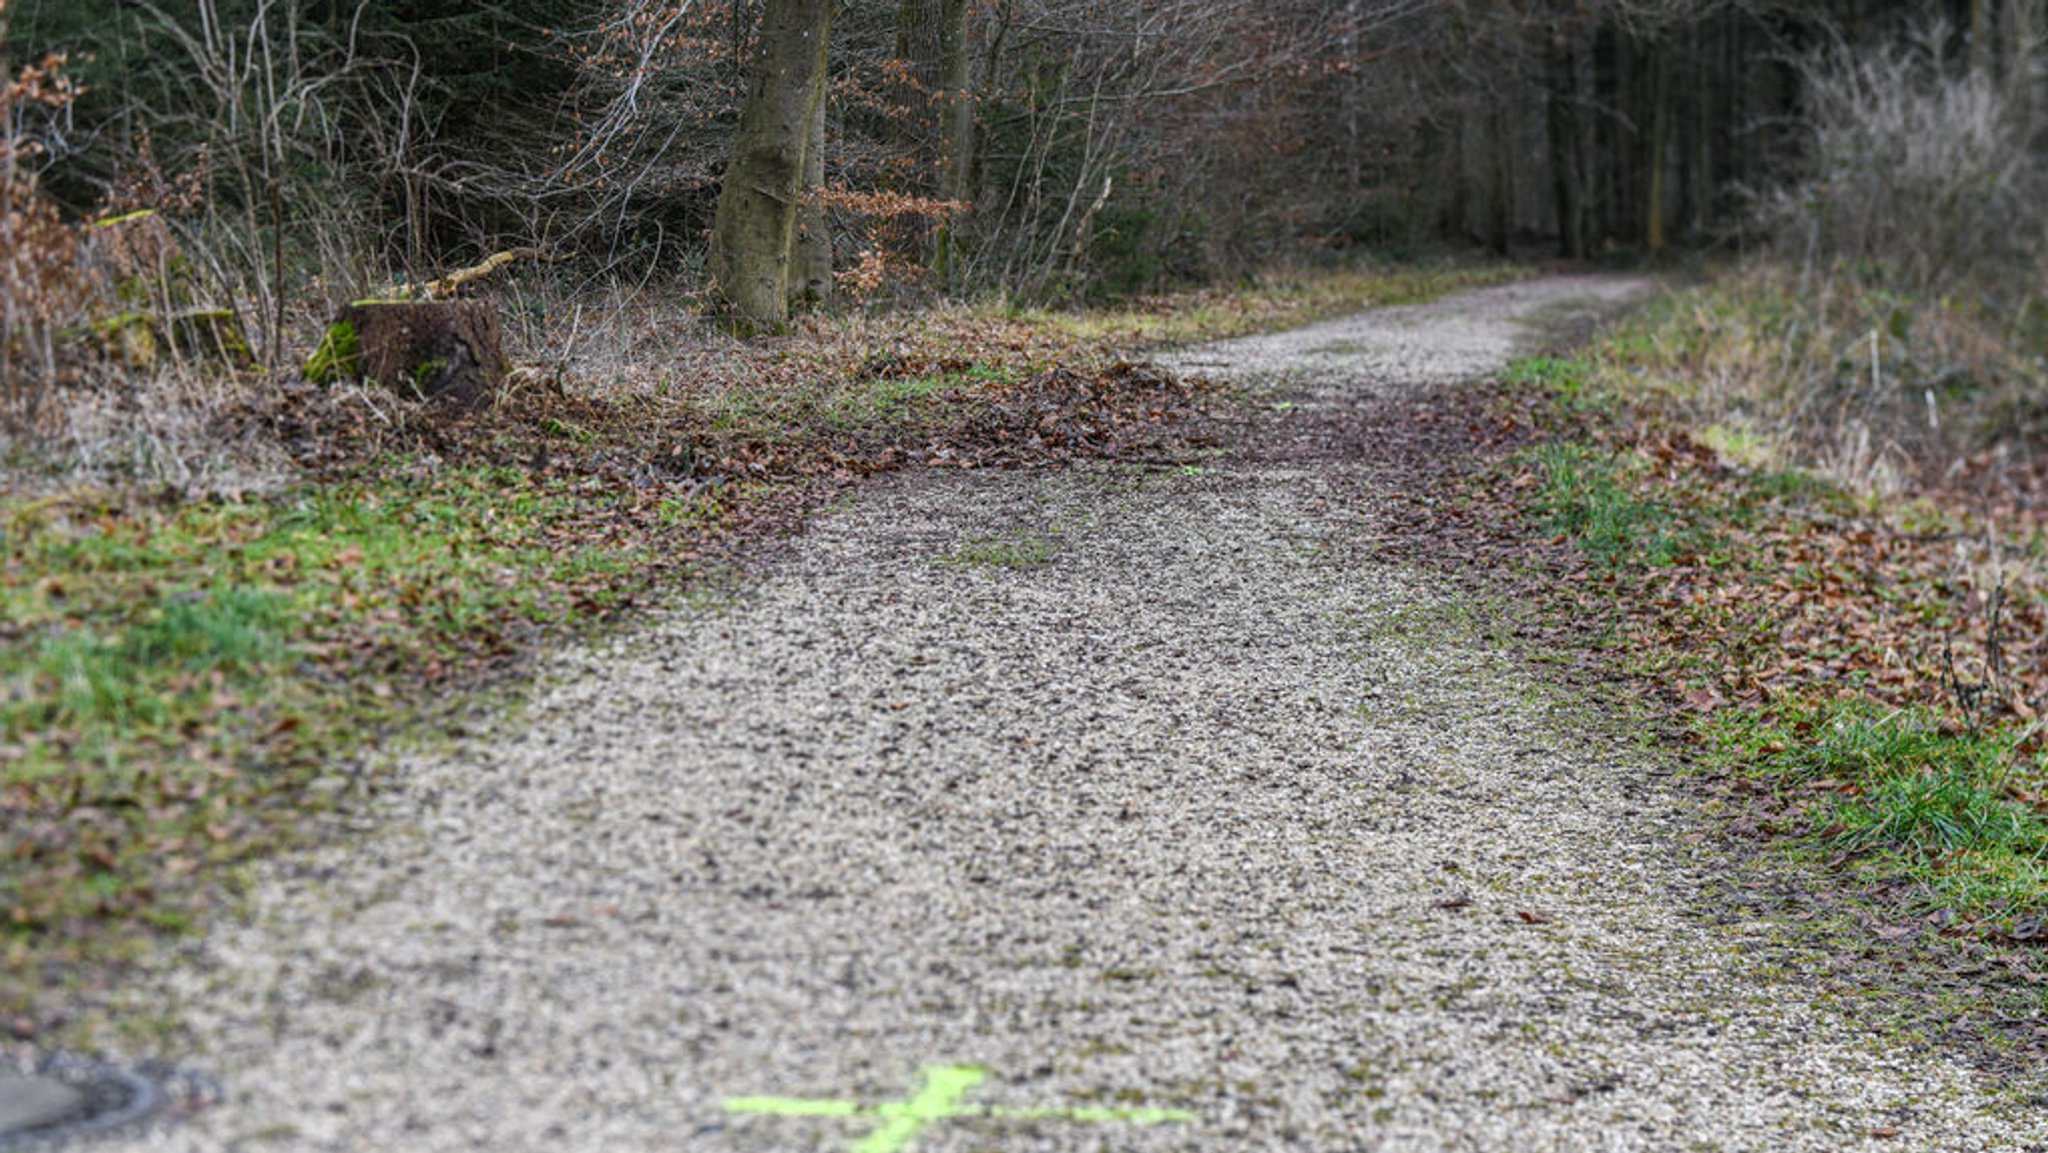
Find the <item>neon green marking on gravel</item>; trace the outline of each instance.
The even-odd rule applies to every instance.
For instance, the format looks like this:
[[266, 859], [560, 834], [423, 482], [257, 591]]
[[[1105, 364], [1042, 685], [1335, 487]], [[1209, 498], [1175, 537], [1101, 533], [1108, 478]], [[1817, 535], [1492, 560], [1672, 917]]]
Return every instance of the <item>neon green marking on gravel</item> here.
[[967, 1092], [987, 1077], [986, 1071], [975, 1066], [937, 1066], [924, 1070], [925, 1085], [918, 1095], [908, 1103], [890, 1103], [880, 1106], [878, 1111], [885, 1119], [884, 1124], [853, 1147], [853, 1153], [896, 1153], [909, 1145], [919, 1132], [939, 1119], [961, 1115], [960, 1102]]
[[850, 1153], [901, 1153], [926, 1128], [942, 1119], [981, 1118], [1016, 1120], [1061, 1120], [1084, 1123], [1121, 1123], [1146, 1125], [1197, 1120], [1195, 1114], [1184, 1110], [1145, 1108], [1054, 1107], [1010, 1108], [962, 1104], [966, 1094], [988, 1077], [988, 1071], [975, 1065], [926, 1066], [920, 1091], [911, 1100], [886, 1102], [872, 1106], [844, 1100], [771, 1097], [730, 1098], [721, 1103], [728, 1112], [757, 1113], [783, 1116], [873, 1118], [882, 1123], [850, 1147]]
[[828, 1100], [808, 1100], [773, 1097], [730, 1098], [723, 1102], [724, 1109], [733, 1112], [761, 1113], [792, 1116], [856, 1116], [867, 1112], [858, 1103]]

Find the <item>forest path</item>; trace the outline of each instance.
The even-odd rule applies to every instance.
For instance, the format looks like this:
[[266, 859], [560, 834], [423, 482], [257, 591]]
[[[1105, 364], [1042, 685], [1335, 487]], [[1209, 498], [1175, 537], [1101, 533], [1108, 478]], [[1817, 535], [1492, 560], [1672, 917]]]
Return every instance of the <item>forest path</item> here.
[[1898, 1051], [1828, 1007], [1825, 981], [1766, 963], [1781, 925], [1719, 916], [1707, 896], [1713, 866], [1658, 758], [1632, 741], [1616, 707], [1557, 686], [1491, 636], [1484, 608], [1375, 549], [1383, 497], [1354, 417], [1374, 393], [1493, 372], [1555, 320], [1641, 294], [1638, 280], [1552, 278], [1183, 354], [1189, 370], [1290, 378], [1292, 408], [1201, 469], [1085, 465], [1055, 472], [910, 472], [869, 483], [722, 602], [680, 605], [635, 634], [562, 657], [521, 718], [452, 752], [409, 758], [379, 803], [383, 832], [267, 868], [246, 924], [218, 927], [160, 985], [227, 1088], [223, 1105], [128, 1143], [177, 1150], [1025, 1151], [1030, 1150], [2020, 1150], [2048, 1135], [1938, 1051]]

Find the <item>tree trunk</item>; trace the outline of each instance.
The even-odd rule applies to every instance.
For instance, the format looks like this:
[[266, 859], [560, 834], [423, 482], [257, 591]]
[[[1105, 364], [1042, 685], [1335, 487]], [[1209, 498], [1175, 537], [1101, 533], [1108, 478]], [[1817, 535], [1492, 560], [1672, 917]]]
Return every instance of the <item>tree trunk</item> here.
[[723, 301], [741, 322], [771, 329], [787, 322], [793, 243], [802, 197], [806, 155], [817, 107], [823, 101], [826, 57], [834, 0], [767, 0], [748, 95], [735, 136], [716, 211], [709, 263]]
[[1712, 145], [1717, 84], [1713, 68], [1713, 27], [1704, 23], [1694, 30], [1692, 58], [1695, 78], [1692, 95], [1694, 101], [1687, 175], [1688, 225], [1695, 240], [1706, 236], [1712, 224], [1716, 187], [1713, 175], [1713, 156]]
[[944, 0], [899, 0], [895, 31], [896, 72], [888, 93], [893, 118], [890, 126], [895, 142], [906, 150], [910, 164], [898, 173], [903, 190], [918, 193], [927, 192], [935, 185], [940, 117], [938, 108]]
[[1621, 179], [1627, 145], [1623, 116], [1619, 114], [1625, 94], [1623, 38], [1612, 21], [1603, 21], [1595, 37], [1593, 79], [1596, 107], [1600, 110], [1595, 125], [1595, 145], [1588, 171], [1589, 184], [1597, 190], [1599, 238], [1604, 246], [1623, 233], [1625, 183]]
[[510, 368], [501, 350], [501, 331], [495, 306], [483, 301], [465, 300], [429, 302], [364, 300], [344, 306], [305, 369], [306, 378], [322, 385], [348, 376], [373, 380], [401, 394], [467, 408], [482, 406], [494, 400]]
[[[969, 8], [967, 0], [901, 0], [897, 14], [896, 51], [902, 67], [902, 81], [896, 85], [893, 102], [903, 110], [896, 126], [898, 142], [908, 150], [909, 169], [903, 173], [902, 188], [911, 194], [964, 202], [968, 197], [975, 113], [966, 27]], [[948, 259], [948, 239], [943, 224], [935, 229], [927, 216], [901, 221], [906, 246], [927, 256], [943, 273]]]
[[[943, 90], [939, 195], [943, 199], [965, 205], [973, 199], [972, 175], [974, 164], [976, 107], [967, 29], [968, 0], [945, 0], [946, 38], [942, 45], [944, 58], [940, 79]], [[933, 266], [941, 276], [951, 276], [954, 262], [954, 228], [950, 219], [939, 228]]]
[[1660, 254], [1667, 245], [1667, 202], [1669, 198], [1670, 110], [1669, 88], [1670, 54], [1667, 42], [1652, 44], [1648, 55], [1648, 95], [1651, 121], [1646, 160], [1648, 167], [1645, 213], [1644, 243], [1651, 254]]
[[1994, 0], [1970, 0], [1970, 57], [1972, 70], [1989, 79], [1997, 57], [1996, 48]]
[[1415, 198], [1422, 210], [1434, 213], [1432, 224], [1438, 234], [1463, 243], [1468, 240], [1464, 208], [1466, 183], [1462, 160], [1465, 112], [1455, 106], [1447, 113], [1440, 112], [1423, 120], [1420, 131], [1418, 174]]
[[1579, 152], [1575, 46], [1576, 30], [1569, 22], [1561, 22], [1551, 30], [1545, 60], [1547, 88], [1546, 126], [1560, 254], [1568, 259], [1582, 259], [1587, 255], [1583, 224], [1584, 215]]
[[1617, 36], [1616, 73], [1617, 94], [1613, 106], [1624, 113], [1617, 120], [1618, 147], [1613, 157], [1617, 215], [1613, 234], [1618, 243], [1638, 249], [1645, 237], [1646, 175], [1644, 170], [1646, 130], [1650, 119], [1643, 55], [1634, 31], [1623, 27]]
[[964, 201], [969, 200], [976, 106], [973, 92], [967, 28], [968, 0], [941, 0], [940, 73], [940, 140], [939, 196], [947, 200]]
[[2011, 98], [2010, 105], [2021, 119], [2024, 138], [2031, 140], [2033, 132], [2040, 128], [2044, 111], [2044, 101], [2048, 101], [2048, 60], [2043, 60], [2044, 6], [2043, 0], [2009, 0], [2006, 11], [2007, 29], [2005, 44], [2007, 54], [2006, 81]]
[[823, 164], [826, 101], [820, 99], [814, 102], [806, 137], [803, 170], [802, 199], [798, 210], [790, 285], [792, 301], [808, 305], [821, 304], [830, 298], [833, 285], [833, 248], [824, 206], [820, 196], [824, 185]]
[[1491, 109], [1489, 124], [1489, 184], [1488, 243], [1492, 253], [1504, 257], [1510, 254], [1514, 221], [1515, 190], [1514, 183], [1513, 150], [1510, 138], [1510, 122], [1505, 105], [1505, 97], [1495, 93], [1490, 99]]

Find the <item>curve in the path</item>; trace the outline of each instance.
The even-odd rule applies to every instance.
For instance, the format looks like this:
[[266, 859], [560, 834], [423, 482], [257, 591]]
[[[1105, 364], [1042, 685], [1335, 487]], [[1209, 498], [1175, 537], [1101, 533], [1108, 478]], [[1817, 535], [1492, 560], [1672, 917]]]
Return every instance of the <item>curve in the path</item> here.
[[[178, 1005], [228, 1086], [226, 1104], [137, 1143], [155, 1149], [723, 1151], [1330, 1150], [2018, 1150], [2044, 1139], [2042, 1123], [1936, 1052], [1903, 1052], [1837, 1018], [1804, 975], [1760, 971], [1748, 954], [1776, 925], [1707, 923], [1685, 808], [1603, 704], [1558, 690], [1488, 641], [1484, 609], [1373, 554], [1376, 495], [1360, 469], [1250, 455], [1199, 469], [897, 475], [866, 487], [727, 603], [679, 608], [632, 637], [564, 657], [519, 724], [453, 754], [407, 761], [384, 805], [389, 832], [268, 869], [248, 925], [220, 927], [150, 991]], [[1490, 372], [1536, 337], [1528, 319], [1613, 303], [1640, 284], [1550, 279], [1184, 355], [1186, 367], [1296, 375], [1307, 423], [1362, 391]]]

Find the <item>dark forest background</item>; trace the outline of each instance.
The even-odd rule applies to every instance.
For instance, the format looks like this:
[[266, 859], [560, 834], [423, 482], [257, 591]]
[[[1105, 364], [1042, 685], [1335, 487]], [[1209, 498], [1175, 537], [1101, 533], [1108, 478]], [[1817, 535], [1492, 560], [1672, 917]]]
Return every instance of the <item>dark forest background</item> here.
[[[1703, 333], [1691, 346], [1751, 350], [1740, 365], [1685, 364], [1782, 438], [1825, 428], [1898, 425], [1874, 441], [1917, 456], [1944, 402], [1969, 409], [1970, 447], [2048, 438], [2047, 0], [1267, 0], [513, 0], [461, 5], [415, 0], [0, 0], [0, 374], [14, 431], [49, 441], [57, 390], [208, 347], [274, 372], [300, 367], [341, 305], [365, 297], [418, 297], [480, 267], [524, 294], [508, 314], [512, 357], [568, 364], [593, 316], [623, 324], [616, 295], [778, 332], [794, 310], [844, 316], [942, 300], [1077, 305], [1446, 252], [1584, 267], [1746, 268], [1728, 296], [1754, 334]], [[735, 151], [753, 86], [804, 29], [827, 29], [823, 67], [783, 93], [783, 134]], [[727, 188], [762, 191], [730, 227], [717, 243]], [[786, 177], [724, 178], [748, 154]]]
[[[1852, 202], [1840, 184], [1919, 178], [1899, 165], [1988, 163], [1990, 158], [1911, 155], [1955, 143], [1913, 138], [1994, 133], [1982, 146], [2007, 158], [2036, 142], [2041, 0], [1950, 0], [1926, 5], [1839, 0], [1347, 0], [1148, 0], [848, 0], [833, 25], [823, 181], [840, 279], [967, 291], [1100, 298], [1246, 274], [1273, 264], [1363, 250], [1398, 256], [1445, 244], [1613, 261], [1736, 243], [1775, 229], [1918, 234], [1928, 222], [1842, 219], [1911, 205]], [[470, 4], [406, 0], [12, 0], [4, 15], [9, 72], [56, 52], [82, 90], [63, 108], [15, 102], [8, 131], [36, 139], [37, 190], [73, 218], [162, 206], [229, 280], [259, 281], [281, 233], [288, 270], [345, 294], [524, 244], [632, 274], [699, 268], [759, 26], [760, 0], [515, 0]], [[1946, 194], [1983, 199], [1960, 212], [2035, 217], [2029, 189], [1970, 171]], [[969, 152], [949, 174], [941, 121], [958, 98], [972, 101]], [[1801, 197], [1836, 199], [1789, 220]]]

